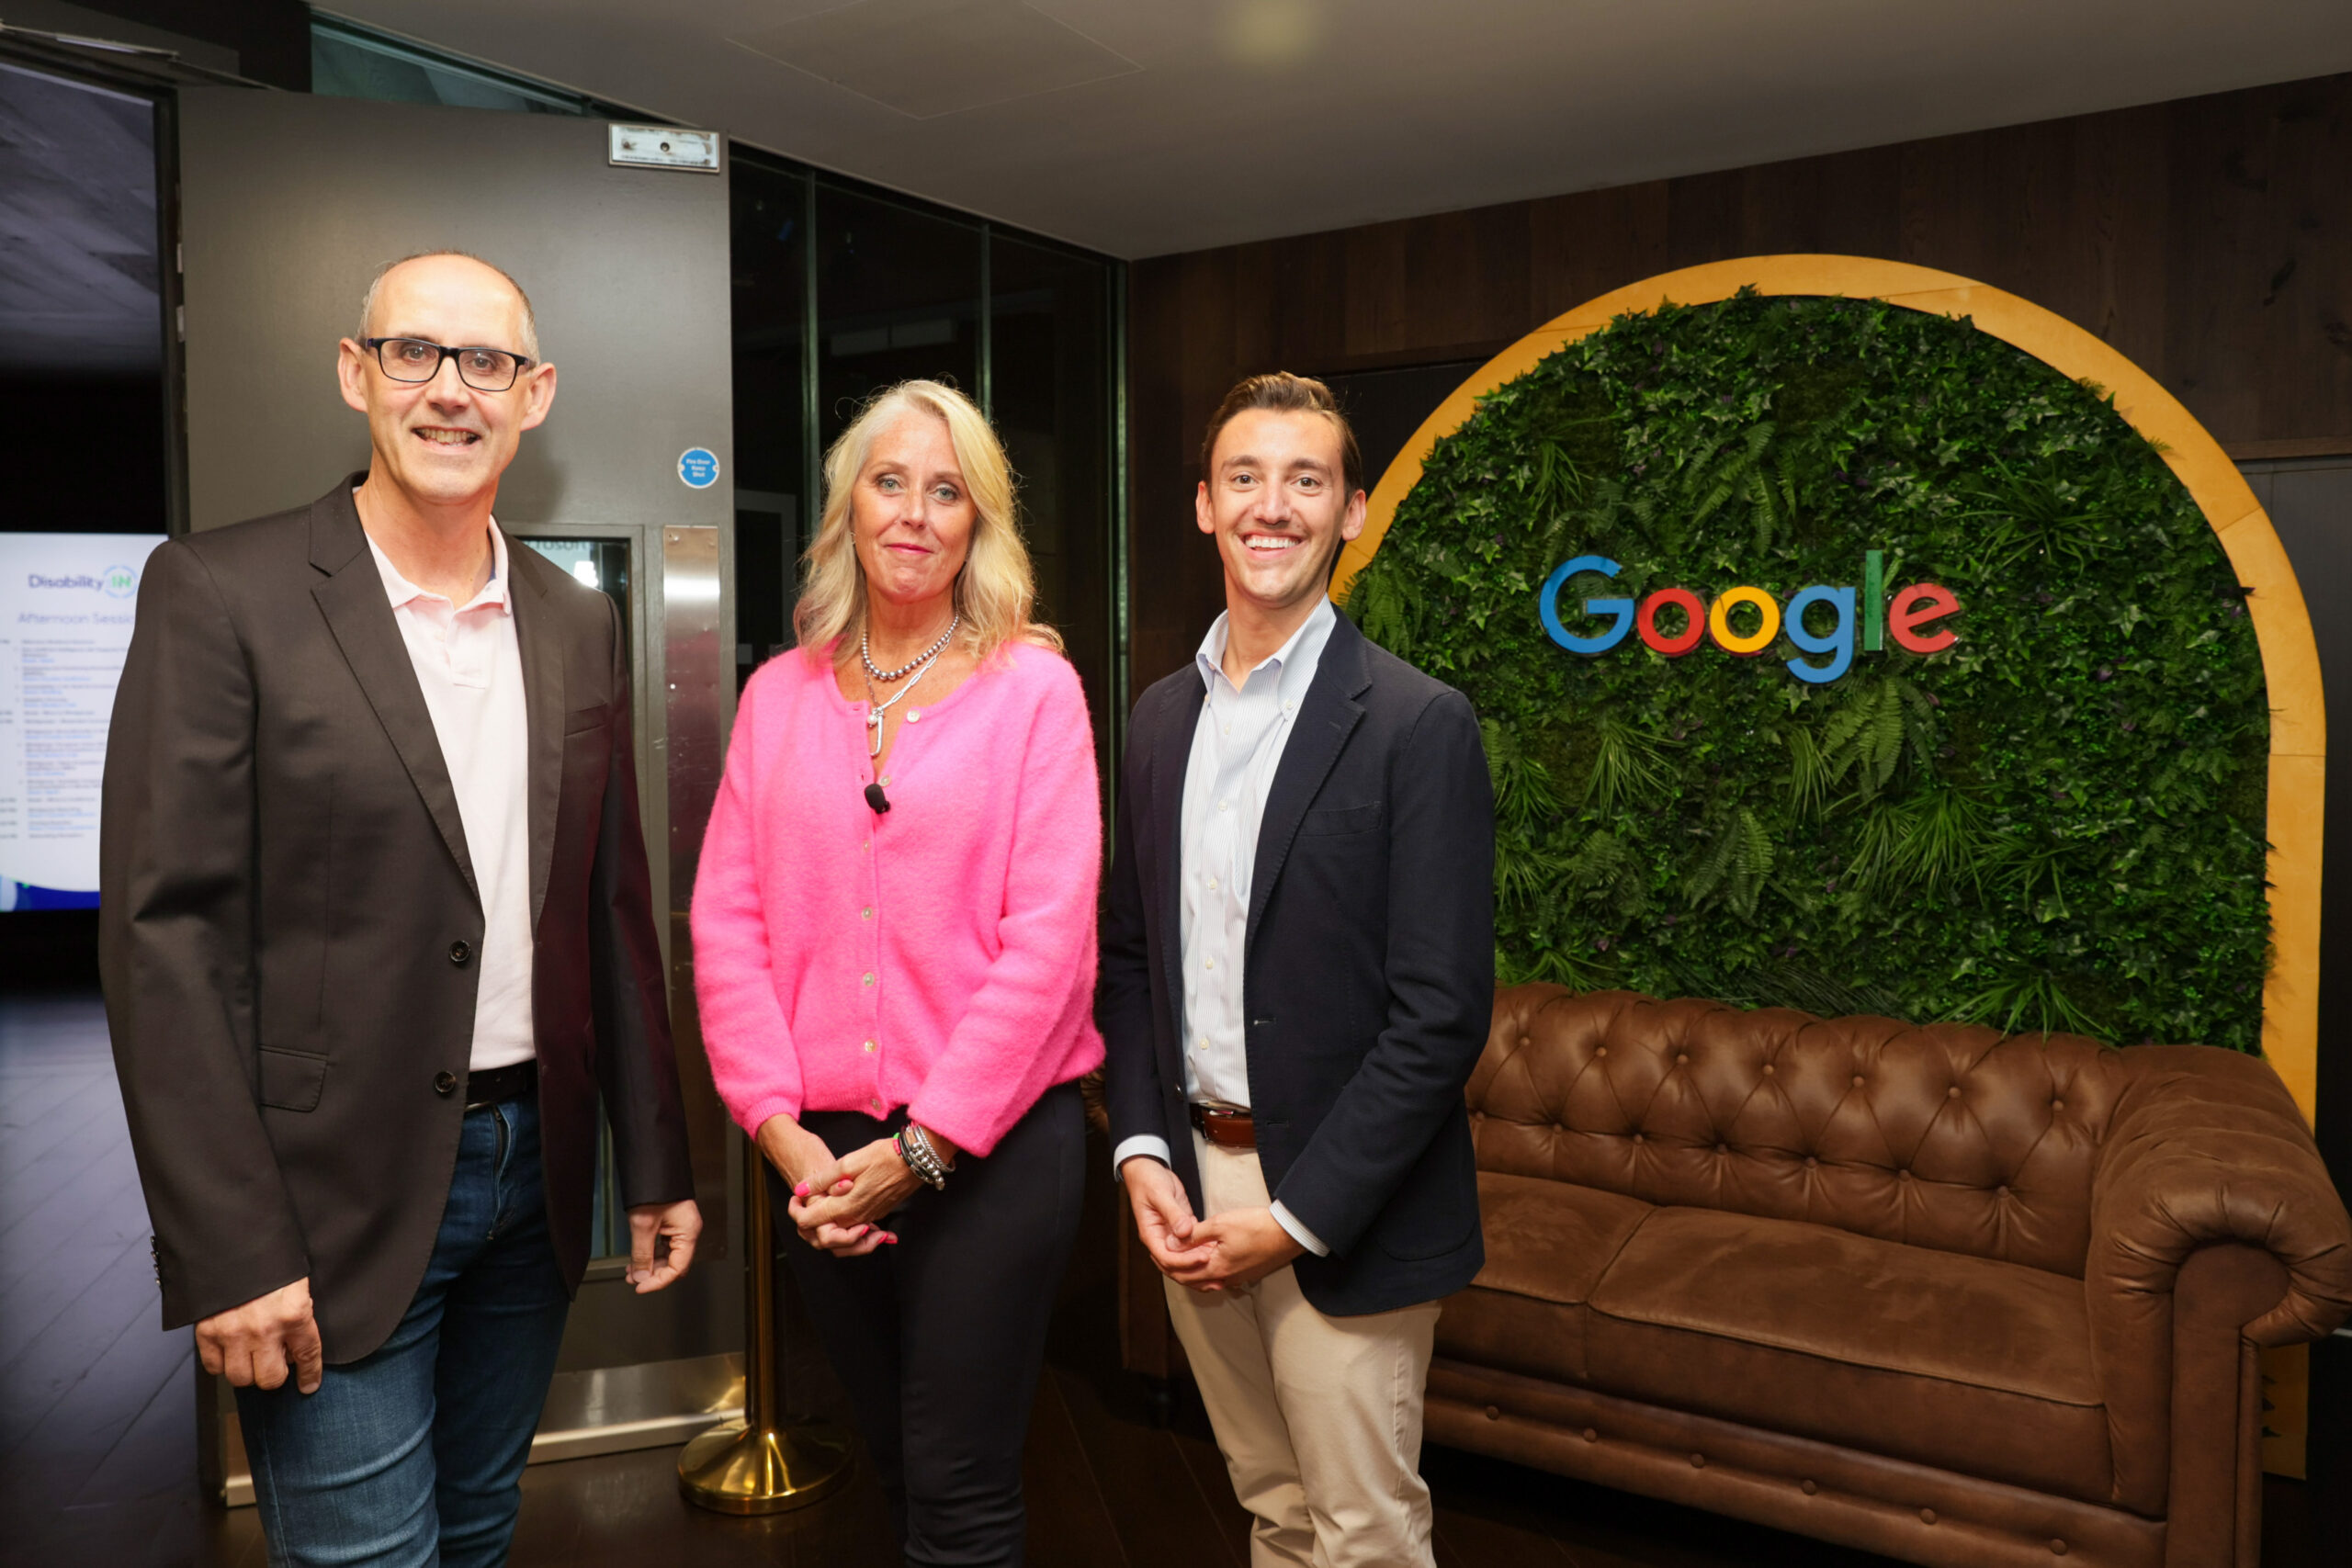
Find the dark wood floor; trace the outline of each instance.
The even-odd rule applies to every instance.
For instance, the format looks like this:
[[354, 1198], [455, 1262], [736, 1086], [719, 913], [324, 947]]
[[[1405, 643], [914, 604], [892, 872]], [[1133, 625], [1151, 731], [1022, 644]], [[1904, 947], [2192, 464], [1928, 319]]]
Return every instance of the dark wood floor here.
[[[10, 1263], [0, 1281], [0, 1564], [104, 1564], [107, 1568], [259, 1568], [265, 1558], [254, 1510], [221, 1511], [198, 1496], [190, 1337], [159, 1332], [147, 1226], [95, 997], [0, 996], [0, 1252]], [[1166, 1425], [1155, 1424], [1145, 1386], [1118, 1369], [1107, 1269], [1082, 1256], [1066, 1290], [1026, 1450], [1031, 1561], [1041, 1568], [1247, 1568], [1247, 1531], [1196, 1402], [1180, 1395]], [[532, 1468], [513, 1560], [517, 1568], [641, 1568], [650, 1563], [711, 1567], [887, 1568], [894, 1559], [877, 1490], [863, 1468], [840, 1495], [805, 1512], [756, 1520], [713, 1516], [686, 1506], [676, 1490], [674, 1450], [659, 1450]], [[1424, 1463], [1437, 1498], [1437, 1561], [1446, 1568], [1883, 1568], [1884, 1561], [1460, 1452], [1431, 1448]], [[2265, 1562], [2279, 1568], [2318, 1565], [2298, 1483], [2273, 1481], [2267, 1494]], [[794, 1381], [812, 1408], [834, 1407], [839, 1393], [807, 1372]], [[1096, 1241], [1109, 1218], [1099, 1193], [1087, 1224]]]

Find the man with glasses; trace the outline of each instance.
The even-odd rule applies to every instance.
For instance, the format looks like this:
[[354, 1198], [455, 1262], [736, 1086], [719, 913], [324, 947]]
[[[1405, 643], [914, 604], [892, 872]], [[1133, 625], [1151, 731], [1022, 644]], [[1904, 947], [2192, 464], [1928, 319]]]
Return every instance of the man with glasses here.
[[640, 1292], [662, 1289], [686, 1270], [698, 1235], [635, 787], [628, 648], [615, 606], [498, 529], [490, 509], [523, 433], [544, 421], [557, 389], [523, 290], [495, 266], [453, 252], [401, 261], [377, 276], [338, 363], [344, 400], [368, 419], [372, 461], [305, 508], [167, 543], [148, 565], [108, 739], [102, 836], [102, 963], [118, 1067], [152, 1221], [165, 1327], [193, 1322], [201, 1363], [232, 1382], [273, 1564], [504, 1562], [530, 1442], [588, 1251], [601, 1095], [632, 1243], [628, 1276]]

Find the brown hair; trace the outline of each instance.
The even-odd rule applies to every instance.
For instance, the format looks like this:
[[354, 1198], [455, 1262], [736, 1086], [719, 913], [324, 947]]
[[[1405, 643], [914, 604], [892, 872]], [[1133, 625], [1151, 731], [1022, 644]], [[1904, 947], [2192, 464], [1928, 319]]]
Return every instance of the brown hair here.
[[1329, 388], [1320, 380], [1286, 372], [1273, 372], [1246, 378], [1231, 389], [1210, 417], [1204, 432], [1201, 451], [1201, 473], [1204, 482], [1212, 477], [1214, 446], [1225, 425], [1244, 412], [1318, 412], [1332, 423], [1340, 439], [1344, 484], [1348, 497], [1365, 488], [1359, 444], [1348, 420]]

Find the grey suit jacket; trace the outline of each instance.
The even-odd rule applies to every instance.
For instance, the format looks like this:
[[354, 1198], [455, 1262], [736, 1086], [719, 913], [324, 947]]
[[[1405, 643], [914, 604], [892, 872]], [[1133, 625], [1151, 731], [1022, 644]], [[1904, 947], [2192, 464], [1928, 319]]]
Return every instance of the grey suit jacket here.
[[[424, 700], [353, 504], [354, 474], [306, 508], [169, 542], [150, 558], [110, 729], [102, 815], [101, 964], [118, 1069], [152, 1221], [166, 1328], [210, 1315], [308, 1275], [329, 1361], [349, 1362], [377, 1348], [407, 1309], [435, 1243], [458, 1145], [484, 921], [455, 796]], [[615, 606], [524, 547], [509, 565], [526, 699], [535, 1015], [548, 1218], [567, 1281], [575, 1288], [586, 1263], [600, 1092], [611, 1122], [625, 1203], [688, 1198], [692, 1189], [637, 801], [628, 650]]]

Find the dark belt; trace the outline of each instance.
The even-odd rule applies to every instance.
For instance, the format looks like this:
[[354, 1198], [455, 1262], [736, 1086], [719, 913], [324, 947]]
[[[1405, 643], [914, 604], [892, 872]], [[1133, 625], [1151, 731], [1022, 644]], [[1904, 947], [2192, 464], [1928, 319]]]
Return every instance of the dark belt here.
[[470, 1111], [528, 1097], [536, 1091], [537, 1062], [533, 1059], [504, 1066], [469, 1074], [466, 1082], [466, 1110]]
[[1252, 1112], [1245, 1108], [1227, 1108], [1195, 1103], [1189, 1104], [1190, 1120], [1208, 1142], [1226, 1148], [1254, 1149], [1257, 1145]]

